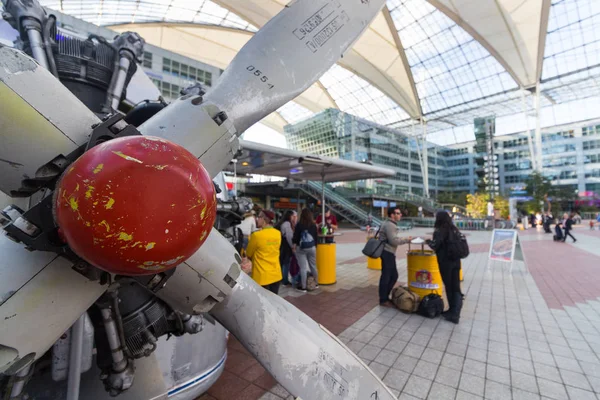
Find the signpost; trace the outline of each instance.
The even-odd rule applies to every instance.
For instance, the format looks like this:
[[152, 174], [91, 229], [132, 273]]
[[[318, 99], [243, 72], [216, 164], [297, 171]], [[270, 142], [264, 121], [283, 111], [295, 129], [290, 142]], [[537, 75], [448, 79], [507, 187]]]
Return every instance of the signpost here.
[[[510, 263], [510, 268], [512, 272], [513, 263], [515, 260], [522, 261], [526, 264], [524, 255], [517, 230], [507, 229], [494, 229], [492, 235], [489, 253], [489, 261], [497, 261]], [[525, 269], [527, 272], [527, 267], [525, 264]]]

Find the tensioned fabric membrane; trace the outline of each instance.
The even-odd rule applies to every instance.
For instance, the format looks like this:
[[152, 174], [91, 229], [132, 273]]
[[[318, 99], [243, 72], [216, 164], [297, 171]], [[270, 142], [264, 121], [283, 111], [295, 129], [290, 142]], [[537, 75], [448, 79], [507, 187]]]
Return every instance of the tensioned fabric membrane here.
[[[415, 120], [426, 119], [429, 133], [472, 125], [473, 118], [488, 115], [504, 116], [523, 113], [522, 91], [533, 92], [539, 83], [544, 107], [597, 96], [600, 69], [600, 0], [388, 0], [385, 7], [349, 52], [316, 83], [301, 95], [261, 122], [281, 132], [286, 124], [295, 122], [327, 108], [335, 108], [409, 133]], [[255, 32], [286, 5], [287, 0], [41, 0], [42, 5], [117, 31], [135, 30], [149, 43], [224, 69], [239, 50]], [[528, 97], [525, 108], [531, 109], [533, 103]]]

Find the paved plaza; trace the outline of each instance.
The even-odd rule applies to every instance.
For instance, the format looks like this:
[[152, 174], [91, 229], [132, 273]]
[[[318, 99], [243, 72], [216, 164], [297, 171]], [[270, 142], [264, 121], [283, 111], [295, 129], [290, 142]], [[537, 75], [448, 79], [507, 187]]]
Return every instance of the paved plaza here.
[[[515, 262], [511, 271], [508, 265], [496, 262], [487, 264], [491, 232], [466, 232], [472, 253], [463, 263], [464, 276], [463, 291], [466, 296], [459, 326], [439, 318], [429, 319], [413, 314], [409, 315], [378, 305], [377, 286], [380, 273], [366, 268], [366, 259], [360, 252], [366, 240], [363, 232], [347, 231], [339, 238], [337, 248], [337, 283], [306, 294], [285, 288], [280, 294], [341, 338], [401, 399], [488, 399], [492, 400], [565, 399], [577, 400], [600, 399], [600, 231], [590, 231], [583, 225], [575, 228], [576, 243], [554, 243], [550, 235], [538, 230], [519, 231], [527, 263]], [[219, 381], [201, 399], [293, 399], [235, 339], [231, 337], [226, 369]], [[401, 246], [397, 253], [400, 281], [406, 281], [406, 246]], [[417, 228], [406, 232], [410, 236], [430, 236], [433, 230]]]

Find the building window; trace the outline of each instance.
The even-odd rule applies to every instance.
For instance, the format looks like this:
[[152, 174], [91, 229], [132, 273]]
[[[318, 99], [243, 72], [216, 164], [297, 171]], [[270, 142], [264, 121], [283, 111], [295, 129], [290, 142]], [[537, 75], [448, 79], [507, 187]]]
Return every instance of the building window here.
[[509, 141], [504, 141], [503, 146], [505, 148], [509, 148], [522, 146], [527, 145], [528, 141], [528, 139], [526, 138], [517, 138], [519, 139], [507, 140]]
[[207, 86], [212, 86], [212, 73], [189, 65], [171, 60], [167, 58], [163, 58], [163, 72], [179, 77], [187, 81], [190, 81], [190, 85], [191, 83], [196, 82], [203, 84]]
[[583, 144], [583, 150], [588, 150], [600, 148], [600, 140], [594, 140], [592, 141], [584, 141]]
[[545, 142], [572, 138], [574, 137], [574, 130], [571, 130], [567, 131], [563, 131], [555, 133], [544, 133], [542, 137], [542, 141]]
[[423, 178], [420, 176], [412, 175], [411, 178], [411, 182], [414, 183], [423, 183]]
[[592, 126], [583, 127], [582, 129], [582, 136], [591, 136], [600, 134], [600, 125], [594, 125]]
[[520, 183], [524, 182], [525, 181], [527, 177], [526, 176], [518, 175], [511, 175], [509, 176], [505, 176], [504, 180], [505, 182], [505, 184]]
[[152, 69], [152, 53], [151, 53], [144, 51], [143, 53], [143, 57], [142, 64], [144, 68]]

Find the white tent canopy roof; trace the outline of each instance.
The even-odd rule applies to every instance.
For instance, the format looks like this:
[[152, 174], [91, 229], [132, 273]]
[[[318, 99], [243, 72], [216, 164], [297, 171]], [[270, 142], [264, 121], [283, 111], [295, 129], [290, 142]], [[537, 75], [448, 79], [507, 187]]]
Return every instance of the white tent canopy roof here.
[[[335, 66], [298, 98], [262, 121], [280, 132], [284, 125], [331, 107], [401, 129], [409, 128], [411, 119], [426, 118], [429, 133], [472, 123], [472, 113], [484, 113], [502, 116], [522, 112], [519, 88], [532, 88], [542, 79], [541, 89], [545, 104], [576, 100], [598, 95], [596, 81], [600, 71], [600, 0], [387, 0], [387, 4], [363, 35]], [[43, 5], [99, 25], [109, 25], [116, 31], [136, 30], [150, 43], [224, 69], [252, 34], [283, 8], [289, 0], [105, 0], [101, 2], [89, 0], [40, 0]]]

